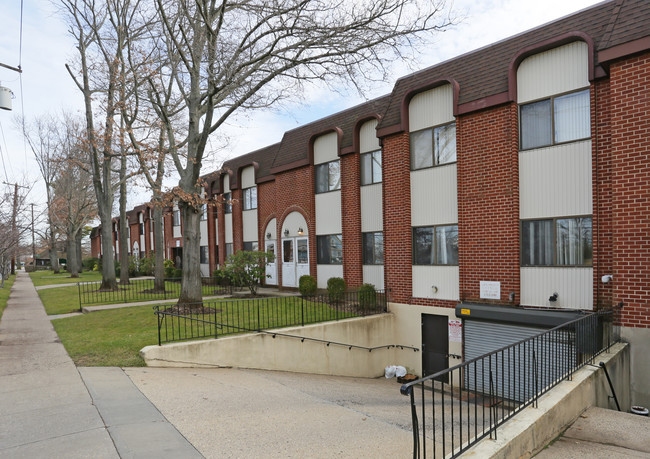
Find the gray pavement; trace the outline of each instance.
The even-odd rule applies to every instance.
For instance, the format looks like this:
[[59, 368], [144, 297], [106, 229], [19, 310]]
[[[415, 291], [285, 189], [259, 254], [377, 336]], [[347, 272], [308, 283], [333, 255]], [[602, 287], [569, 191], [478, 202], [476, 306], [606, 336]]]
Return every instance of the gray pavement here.
[[31, 281], [26, 273], [18, 272], [7, 306], [0, 321], [0, 426], [0, 458], [105, 458], [128, 457], [201, 457], [194, 447], [168, 422], [131, 382], [121, 369], [102, 368], [82, 369], [80, 374], [60, 342], [47, 316]]
[[539, 459], [554, 459], [560, 457], [564, 459], [583, 458], [604, 458], [608, 459], [643, 458], [650, 458], [650, 418], [596, 407], [592, 407], [587, 410], [554, 442], [535, 457]]

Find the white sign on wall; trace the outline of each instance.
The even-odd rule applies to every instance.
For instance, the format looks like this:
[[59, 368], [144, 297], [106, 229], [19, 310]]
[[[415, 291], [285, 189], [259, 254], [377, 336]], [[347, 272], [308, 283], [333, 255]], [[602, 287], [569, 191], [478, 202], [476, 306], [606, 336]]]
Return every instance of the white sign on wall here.
[[449, 337], [449, 342], [462, 342], [462, 320], [458, 319], [449, 319], [448, 323]]
[[480, 298], [485, 299], [495, 299], [499, 300], [501, 296], [500, 287], [500, 282], [486, 281], [480, 281]]

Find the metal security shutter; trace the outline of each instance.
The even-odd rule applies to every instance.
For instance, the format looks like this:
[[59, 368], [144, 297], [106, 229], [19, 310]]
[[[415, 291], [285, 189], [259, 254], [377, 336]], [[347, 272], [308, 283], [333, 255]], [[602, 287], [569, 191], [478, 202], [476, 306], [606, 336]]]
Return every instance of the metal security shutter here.
[[[566, 369], [575, 359], [575, 341], [573, 333], [567, 332], [546, 338], [533, 344], [530, 342], [515, 349], [506, 350], [495, 354], [489, 358], [469, 366], [465, 375], [465, 381], [469, 388], [485, 394], [490, 394], [490, 370], [492, 374], [492, 393], [504, 398], [521, 402], [530, 399], [536, 391], [552, 383], [561, 376]], [[524, 326], [515, 324], [470, 320], [466, 319], [464, 325], [465, 361], [476, 358], [544, 332], [545, 328]], [[534, 360], [538, 366], [533, 365]]]

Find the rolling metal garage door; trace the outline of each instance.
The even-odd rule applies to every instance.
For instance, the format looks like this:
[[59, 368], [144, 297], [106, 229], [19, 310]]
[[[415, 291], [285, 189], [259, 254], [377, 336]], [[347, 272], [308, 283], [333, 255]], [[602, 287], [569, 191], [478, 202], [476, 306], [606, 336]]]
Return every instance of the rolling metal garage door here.
[[[469, 389], [476, 390], [485, 394], [490, 394], [490, 370], [492, 374], [492, 393], [502, 398], [523, 402], [533, 396], [536, 391], [552, 383], [563, 375], [566, 370], [575, 360], [575, 339], [573, 333], [567, 332], [546, 338], [541, 342], [534, 344], [530, 342], [518, 347], [493, 354], [490, 358], [469, 367], [465, 375], [465, 381]], [[465, 361], [484, 355], [544, 332], [546, 328], [534, 327], [517, 324], [464, 319], [464, 327]]]

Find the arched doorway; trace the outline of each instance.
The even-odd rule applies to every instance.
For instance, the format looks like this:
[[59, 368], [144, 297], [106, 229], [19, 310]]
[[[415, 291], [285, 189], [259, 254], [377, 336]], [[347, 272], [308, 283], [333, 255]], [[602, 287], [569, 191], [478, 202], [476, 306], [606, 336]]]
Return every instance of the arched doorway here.
[[298, 212], [291, 212], [284, 220], [281, 232], [281, 238], [282, 286], [287, 287], [297, 287], [299, 278], [310, 273], [309, 264], [309, 247], [308, 228], [304, 217]]
[[275, 257], [274, 261], [267, 264], [266, 269], [266, 285], [278, 285], [278, 275], [277, 269], [279, 254], [277, 248], [277, 221], [274, 217], [268, 223], [264, 232], [265, 244], [265, 251], [273, 253]]

